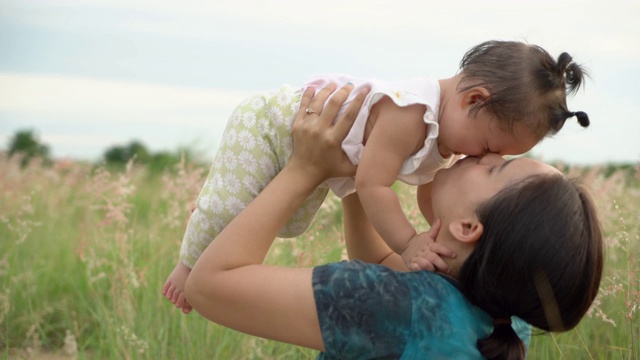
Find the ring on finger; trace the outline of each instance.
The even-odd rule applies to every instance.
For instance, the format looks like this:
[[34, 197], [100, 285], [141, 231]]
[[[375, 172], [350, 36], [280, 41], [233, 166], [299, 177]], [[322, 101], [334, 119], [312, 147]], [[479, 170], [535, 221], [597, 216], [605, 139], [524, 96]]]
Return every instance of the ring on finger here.
[[312, 114], [316, 113], [316, 114], [318, 113], [314, 110], [310, 108], [306, 108], [305, 112], [308, 114]]

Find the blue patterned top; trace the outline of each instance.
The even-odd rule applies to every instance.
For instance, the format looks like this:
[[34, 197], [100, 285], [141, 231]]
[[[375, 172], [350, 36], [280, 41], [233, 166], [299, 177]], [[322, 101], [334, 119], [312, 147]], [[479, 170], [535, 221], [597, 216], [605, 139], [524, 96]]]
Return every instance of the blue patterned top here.
[[[468, 301], [450, 280], [439, 274], [427, 271], [413, 272], [396, 272], [382, 265], [368, 264], [356, 260], [325, 265], [316, 267], [313, 272], [313, 288], [320, 325], [326, 352], [318, 354], [317, 359], [483, 359], [476, 346], [477, 340], [488, 337], [493, 329], [492, 318], [485, 312]], [[513, 327], [528, 348], [531, 327], [523, 321], [513, 317]]]

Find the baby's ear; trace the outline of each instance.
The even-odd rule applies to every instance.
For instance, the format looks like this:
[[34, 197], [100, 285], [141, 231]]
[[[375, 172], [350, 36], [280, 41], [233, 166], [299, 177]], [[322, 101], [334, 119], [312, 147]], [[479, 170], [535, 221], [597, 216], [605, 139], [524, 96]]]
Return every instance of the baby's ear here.
[[488, 101], [490, 97], [490, 92], [484, 87], [480, 86], [476, 86], [463, 92], [461, 100], [461, 107], [464, 108], [471, 106], [471, 105], [483, 103]]
[[474, 219], [462, 219], [454, 221], [449, 224], [449, 230], [453, 237], [459, 241], [467, 243], [474, 243], [478, 241], [483, 232], [483, 225], [477, 219], [473, 218]]

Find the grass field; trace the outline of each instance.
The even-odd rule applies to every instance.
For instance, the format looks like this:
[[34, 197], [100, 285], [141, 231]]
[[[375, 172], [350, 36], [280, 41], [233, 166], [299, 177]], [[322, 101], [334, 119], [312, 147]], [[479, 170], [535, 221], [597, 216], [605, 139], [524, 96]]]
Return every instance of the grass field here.
[[[9, 359], [31, 358], [40, 359], [313, 359], [315, 351], [247, 336], [207, 322], [195, 313], [185, 316], [161, 296], [162, 284], [176, 262], [183, 231], [190, 208], [206, 176], [207, 168], [184, 165], [165, 175], [151, 177], [144, 168], [130, 167], [125, 172], [112, 172], [85, 164], [62, 162], [46, 167], [34, 162], [24, 169], [19, 166], [19, 160], [0, 156], [0, 356]], [[574, 331], [557, 335], [538, 333], [532, 339], [529, 359], [640, 359], [640, 169], [592, 169], [564, 168], [569, 175], [581, 175], [591, 189], [603, 221], [607, 242], [605, 275], [599, 296], [591, 312]], [[309, 233], [297, 239], [279, 240], [269, 256], [269, 262], [295, 266], [319, 264], [344, 258], [341, 230], [341, 208], [338, 200], [330, 196]], [[413, 223], [421, 221], [413, 199], [413, 188], [398, 186], [398, 191]]]

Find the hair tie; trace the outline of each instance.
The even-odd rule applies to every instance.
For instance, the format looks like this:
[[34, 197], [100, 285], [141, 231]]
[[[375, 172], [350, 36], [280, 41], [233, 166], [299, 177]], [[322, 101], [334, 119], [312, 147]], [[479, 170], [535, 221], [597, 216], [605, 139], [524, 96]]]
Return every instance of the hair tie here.
[[494, 326], [505, 325], [509, 325], [509, 327], [512, 323], [512, 321], [510, 317], [506, 317], [508, 318], [501, 318], [495, 319], [493, 320]]

